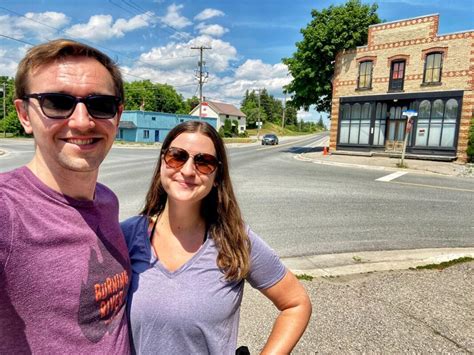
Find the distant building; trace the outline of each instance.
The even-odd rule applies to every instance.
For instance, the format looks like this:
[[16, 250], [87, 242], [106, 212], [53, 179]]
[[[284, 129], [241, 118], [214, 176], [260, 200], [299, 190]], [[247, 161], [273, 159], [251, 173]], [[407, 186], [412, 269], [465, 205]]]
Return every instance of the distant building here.
[[[155, 142], [162, 142], [170, 130], [180, 123], [185, 121], [196, 120], [196, 116], [146, 111], [124, 111], [121, 118], [119, 125], [116, 139], [125, 141], [150, 143]], [[203, 121], [207, 122], [216, 128], [216, 118], [203, 118]]]
[[[233, 105], [224, 103], [209, 101], [207, 101], [202, 103], [201, 117], [206, 118], [217, 118], [217, 124], [216, 129], [218, 130], [224, 125], [226, 118], [232, 121], [237, 120], [238, 122], [238, 133], [242, 133], [246, 131], [246, 115], [238, 109]], [[195, 116], [199, 116], [200, 112], [200, 105], [197, 105], [190, 113], [190, 115]]]
[[[467, 161], [466, 152], [469, 128], [474, 106], [474, 30], [442, 35], [438, 35], [439, 15], [435, 14], [369, 26], [368, 45], [338, 53], [336, 58], [332, 100], [330, 145], [333, 150], [360, 150], [398, 154], [401, 150], [405, 132], [409, 131], [407, 153], [437, 159]], [[407, 126], [407, 119], [401, 113], [408, 109], [416, 110], [418, 115], [411, 128]]]

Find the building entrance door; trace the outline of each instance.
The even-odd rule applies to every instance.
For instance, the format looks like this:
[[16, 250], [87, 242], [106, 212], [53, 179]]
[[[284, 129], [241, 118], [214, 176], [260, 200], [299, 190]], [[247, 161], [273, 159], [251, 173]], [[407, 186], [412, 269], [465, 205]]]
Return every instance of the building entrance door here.
[[392, 151], [401, 152], [403, 148], [403, 143], [405, 131], [406, 123], [407, 119], [402, 116], [402, 112], [407, 110], [407, 106], [397, 105], [393, 105], [388, 107], [388, 132], [385, 147], [385, 151]]

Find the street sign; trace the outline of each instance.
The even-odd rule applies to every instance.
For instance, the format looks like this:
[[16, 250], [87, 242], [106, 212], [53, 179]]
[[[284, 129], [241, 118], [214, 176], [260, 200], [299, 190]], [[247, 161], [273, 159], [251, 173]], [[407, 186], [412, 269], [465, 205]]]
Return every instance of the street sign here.
[[413, 110], [407, 110], [402, 112], [402, 118], [403, 116], [407, 117], [407, 118], [404, 141], [403, 146], [400, 164], [401, 167], [404, 167], [404, 160], [406, 149], [409, 133], [411, 131], [412, 125], [412, 119], [417, 116], [417, 111]]

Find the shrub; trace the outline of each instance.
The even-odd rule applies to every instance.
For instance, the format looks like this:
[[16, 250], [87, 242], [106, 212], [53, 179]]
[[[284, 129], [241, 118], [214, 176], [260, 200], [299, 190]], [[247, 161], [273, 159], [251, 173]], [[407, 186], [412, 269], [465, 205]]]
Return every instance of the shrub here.
[[470, 129], [468, 135], [468, 147], [467, 149], [468, 161], [473, 162], [474, 162], [474, 116], [471, 120], [471, 124]]

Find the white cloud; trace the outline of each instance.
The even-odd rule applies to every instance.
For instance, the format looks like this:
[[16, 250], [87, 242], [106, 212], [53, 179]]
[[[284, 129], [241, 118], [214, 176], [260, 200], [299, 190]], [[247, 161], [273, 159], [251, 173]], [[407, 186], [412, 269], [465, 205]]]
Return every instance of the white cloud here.
[[2, 15], [4, 16], [0, 16], [0, 32], [5, 35], [8, 36], [20, 39], [25, 37], [24, 36], [24, 32], [26, 32], [22, 30], [16, 26], [16, 22], [18, 18], [7, 15]]
[[199, 59], [199, 51], [191, 49], [191, 47], [198, 47], [202, 45], [212, 49], [205, 50], [204, 59], [206, 65], [206, 69], [211, 72], [221, 72], [227, 70], [229, 66], [229, 62], [237, 60], [237, 51], [230, 43], [207, 36], [200, 36], [185, 43], [171, 43], [165, 46], [152, 48], [149, 52], [145, 53], [140, 56], [140, 62], [136, 65], [142, 66], [146, 63], [152, 66], [163, 70], [167, 69], [169, 70], [174, 68], [187, 69], [193, 72], [197, 67], [197, 63]]
[[242, 79], [254, 79], [265, 80], [269, 78], [283, 78], [287, 77], [288, 73], [288, 69], [286, 65], [281, 63], [278, 63], [274, 65], [264, 63], [259, 59], [256, 60], [250, 59], [244, 62], [236, 71], [235, 78]]
[[84, 24], [76, 24], [65, 31], [68, 36], [92, 40], [104, 40], [112, 38], [119, 38], [124, 36], [126, 32], [130, 32], [142, 28], [147, 27], [153, 24], [155, 20], [152, 12], [148, 12], [143, 14], [137, 15], [128, 20], [124, 19], [119, 19], [114, 23], [111, 15], [97, 15], [91, 16], [88, 23]]
[[70, 20], [65, 14], [56, 12], [49, 12], [37, 13], [28, 12], [24, 16], [17, 19], [17, 25], [18, 27], [33, 31], [44, 31], [47, 26], [59, 29], [69, 24]]
[[208, 25], [204, 23], [199, 23], [196, 27], [201, 35], [206, 35], [214, 37], [222, 37], [224, 34], [228, 32], [228, 29], [216, 24], [210, 25]]
[[43, 40], [49, 39], [57, 34], [59, 30], [70, 22], [70, 18], [62, 13], [54, 12], [34, 13], [30, 12], [22, 16], [10, 16], [8, 15], [0, 16], [0, 33], [19, 39], [32, 38]]
[[216, 9], [208, 8], [207, 8], [193, 18], [198, 21], [204, 21], [210, 19], [214, 17], [220, 16], [224, 16], [225, 15], [224, 12], [221, 11]]
[[196, 66], [198, 53], [190, 48], [189, 44], [179, 43], [170, 43], [165, 46], [152, 48], [149, 52], [143, 53], [140, 57], [140, 61], [137, 66], [142, 66], [146, 63], [148, 66], [158, 68], [161, 70], [183, 69], [194, 67]]
[[30, 47], [25, 45], [26, 46], [15, 47], [15, 50], [4, 49], [0, 49], [0, 76], [5, 76], [14, 77], [16, 73], [18, 63], [22, 58]]
[[181, 16], [180, 11], [183, 7], [183, 5], [179, 5], [173, 4], [167, 7], [167, 13], [164, 17], [160, 17], [160, 19], [164, 24], [172, 27], [177, 29], [181, 29], [186, 27], [192, 24], [190, 20], [183, 16]]

